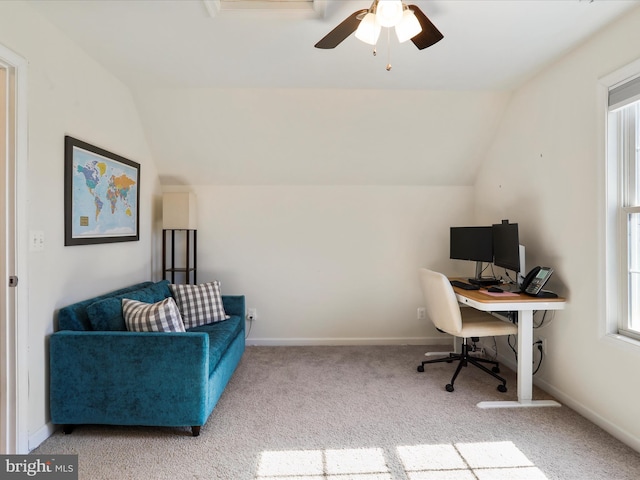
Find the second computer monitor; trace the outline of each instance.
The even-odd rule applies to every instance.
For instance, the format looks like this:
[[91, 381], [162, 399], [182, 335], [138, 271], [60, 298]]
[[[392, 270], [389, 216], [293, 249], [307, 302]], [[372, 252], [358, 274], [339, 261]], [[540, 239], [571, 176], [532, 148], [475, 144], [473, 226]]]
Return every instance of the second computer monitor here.
[[518, 223], [504, 223], [492, 225], [493, 237], [493, 241], [494, 265], [516, 272], [520, 272], [520, 252], [518, 228]]

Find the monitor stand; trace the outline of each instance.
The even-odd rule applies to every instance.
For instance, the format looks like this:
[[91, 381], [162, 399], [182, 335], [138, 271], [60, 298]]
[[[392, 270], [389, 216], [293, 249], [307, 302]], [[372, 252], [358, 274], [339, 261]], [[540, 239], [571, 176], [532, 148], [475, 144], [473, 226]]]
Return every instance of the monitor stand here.
[[486, 286], [497, 285], [501, 283], [500, 280], [493, 278], [483, 278], [482, 275], [483, 268], [482, 267], [482, 262], [478, 261], [476, 264], [476, 268], [475, 277], [468, 279], [469, 283], [479, 286]]

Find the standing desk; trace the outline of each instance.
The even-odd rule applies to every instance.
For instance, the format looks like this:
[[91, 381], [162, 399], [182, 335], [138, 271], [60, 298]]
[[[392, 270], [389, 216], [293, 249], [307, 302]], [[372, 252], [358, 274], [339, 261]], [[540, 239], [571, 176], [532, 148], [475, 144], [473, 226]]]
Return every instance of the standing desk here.
[[532, 400], [533, 382], [533, 312], [539, 310], [563, 310], [567, 301], [563, 298], [541, 298], [533, 297], [523, 294], [489, 294], [486, 289], [476, 290], [465, 290], [457, 287], [453, 287], [459, 303], [482, 311], [492, 312], [505, 311], [517, 311], [518, 325], [518, 334], [517, 349], [518, 353], [517, 368], [517, 401], [483, 401], [476, 405], [481, 408], [535, 407], [548, 406], [561, 406], [558, 402], [551, 400]]

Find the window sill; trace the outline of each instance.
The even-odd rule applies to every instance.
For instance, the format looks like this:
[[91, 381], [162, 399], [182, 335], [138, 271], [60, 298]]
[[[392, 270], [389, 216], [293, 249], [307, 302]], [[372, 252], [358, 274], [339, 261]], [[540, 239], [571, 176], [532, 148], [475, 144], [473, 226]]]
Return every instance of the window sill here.
[[640, 352], [640, 341], [620, 334], [613, 334], [611, 333], [604, 336], [604, 340], [614, 346], [624, 348], [637, 353]]

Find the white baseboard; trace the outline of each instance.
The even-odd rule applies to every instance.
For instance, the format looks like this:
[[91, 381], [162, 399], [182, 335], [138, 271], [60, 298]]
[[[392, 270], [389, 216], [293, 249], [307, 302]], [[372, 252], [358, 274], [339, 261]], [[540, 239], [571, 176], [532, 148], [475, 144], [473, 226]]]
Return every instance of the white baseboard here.
[[563, 404], [574, 410], [619, 440], [638, 452], [640, 452], [640, 439], [625, 430], [619, 426], [611, 422], [573, 398], [542, 379], [536, 379], [534, 376], [534, 384], [543, 390], [552, 395]]
[[52, 423], [48, 422], [35, 433], [29, 435], [28, 446], [30, 452], [36, 448], [56, 431], [56, 427]]
[[[561, 390], [552, 385], [540, 377], [533, 376], [533, 381], [534, 385], [555, 397], [560, 403], [574, 410], [584, 417], [636, 451], [640, 453], [640, 439], [631, 434], [619, 426], [611, 422]], [[498, 361], [503, 365], [517, 372], [517, 364], [512, 355], [505, 355], [499, 354]]]
[[248, 337], [245, 343], [250, 346], [346, 346], [369, 345], [441, 345], [451, 342], [441, 337], [420, 337], [402, 338], [398, 337], [380, 338], [333, 338], [329, 337], [325, 338], [256, 338]]

